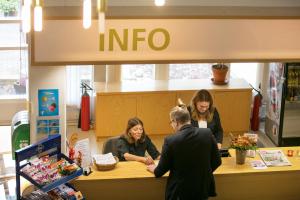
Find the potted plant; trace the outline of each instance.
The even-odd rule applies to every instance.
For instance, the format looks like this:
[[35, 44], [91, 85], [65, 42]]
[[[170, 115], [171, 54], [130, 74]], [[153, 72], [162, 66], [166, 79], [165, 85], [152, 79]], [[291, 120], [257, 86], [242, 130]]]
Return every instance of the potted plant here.
[[226, 78], [227, 73], [229, 68], [228, 67], [228, 66], [223, 63], [219, 63], [212, 65], [213, 82], [216, 84], [225, 84], [227, 83]]
[[0, 0], [0, 10], [3, 12], [4, 16], [15, 16], [17, 13], [19, 5], [19, 0]]
[[257, 148], [257, 139], [250, 137], [246, 135], [242, 136], [238, 135], [239, 136], [235, 137], [231, 134], [230, 135], [231, 139], [230, 148], [232, 148], [236, 150], [236, 164], [244, 164], [245, 162], [246, 155], [248, 150], [256, 150]]

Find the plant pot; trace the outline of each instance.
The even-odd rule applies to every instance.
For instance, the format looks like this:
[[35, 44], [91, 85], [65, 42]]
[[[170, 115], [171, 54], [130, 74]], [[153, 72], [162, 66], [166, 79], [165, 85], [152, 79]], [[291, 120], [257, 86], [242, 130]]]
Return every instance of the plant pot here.
[[8, 14], [8, 16], [17, 16], [17, 12], [15, 11], [9, 11]]
[[214, 64], [216, 65], [212, 65], [213, 81], [216, 84], [224, 84], [228, 83], [226, 81], [226, 77], [228, 70], [228, 66], [223, 64]]
[[241, 165], [245, 163], [246, 156], [247, 152], [246, 150], [240, 150], [236, 149], [236, 164], [240, 164]]

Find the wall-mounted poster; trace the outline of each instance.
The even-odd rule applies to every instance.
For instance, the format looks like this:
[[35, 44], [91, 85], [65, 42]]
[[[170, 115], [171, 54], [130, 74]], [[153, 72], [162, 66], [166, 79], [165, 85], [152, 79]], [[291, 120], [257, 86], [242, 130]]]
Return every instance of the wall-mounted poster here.
[[38, 92], [38, 102], [39, 112], [39, 116], [58, 116], [59, 114], [59, 108], [58, 89], [39, 89]]
[[37, 133], [39, 136], [39, 138], [42, 138], [49, 135], [59, 134], [60, 133], [60, 129], [59, 118], [47, 117], [37, 117]]

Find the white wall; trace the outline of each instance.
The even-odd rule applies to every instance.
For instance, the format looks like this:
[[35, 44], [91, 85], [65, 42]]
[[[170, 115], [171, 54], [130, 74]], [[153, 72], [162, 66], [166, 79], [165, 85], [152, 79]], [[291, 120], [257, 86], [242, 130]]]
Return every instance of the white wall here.
[[30, 67], [29, 74], [30, 90], [29, 99], [31, 103], [31, 116], [30, 120], [31, 136], [31, 143], [35, 143], [38, 138], [36, 132], [36, 119], [38, 116], [38, 89], [59, 89], [59, 105], [60, 127], [60, 132], [62, 136], [62, 151], [65, 152], [66, 124], [66, 105], [65, 101], [66, 89], [66, 66], [44, 66], [42, 67]]

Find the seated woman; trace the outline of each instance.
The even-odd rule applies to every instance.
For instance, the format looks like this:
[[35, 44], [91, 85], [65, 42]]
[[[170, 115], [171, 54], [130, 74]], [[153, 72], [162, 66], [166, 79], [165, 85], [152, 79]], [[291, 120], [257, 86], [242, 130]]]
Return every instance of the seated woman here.
[[[118, 154], [119, 160], [122, 161], [138, 161], [144, 163], [148, 165], [153, 164], [155, 159], [159, 159], [160, 158], [160, 154], [150, 139], [145, 133], [143, 125], [143, 123], [139, 118], [135, 117], [128, 120], [126, 131], [123, 135], [121, 135], [119, 140], [117, 144]], [[150, 156], [145, 156], [146, 149]]]
[[209, 91], [202, 89], [204, 90], [199, 90], [194, 96], [191, 101], [191, 105], [187, 107], [191, 115], [191, 124], [196, 127], [203, 128], [210, 128], [213, 134], [214, 135], [218, 145], [219, 150], [222, 146], [223, 136], [223, 129], [221, 125], [219, 114], [217, 110], [213, 105], [213, 100], [211, 95]]

